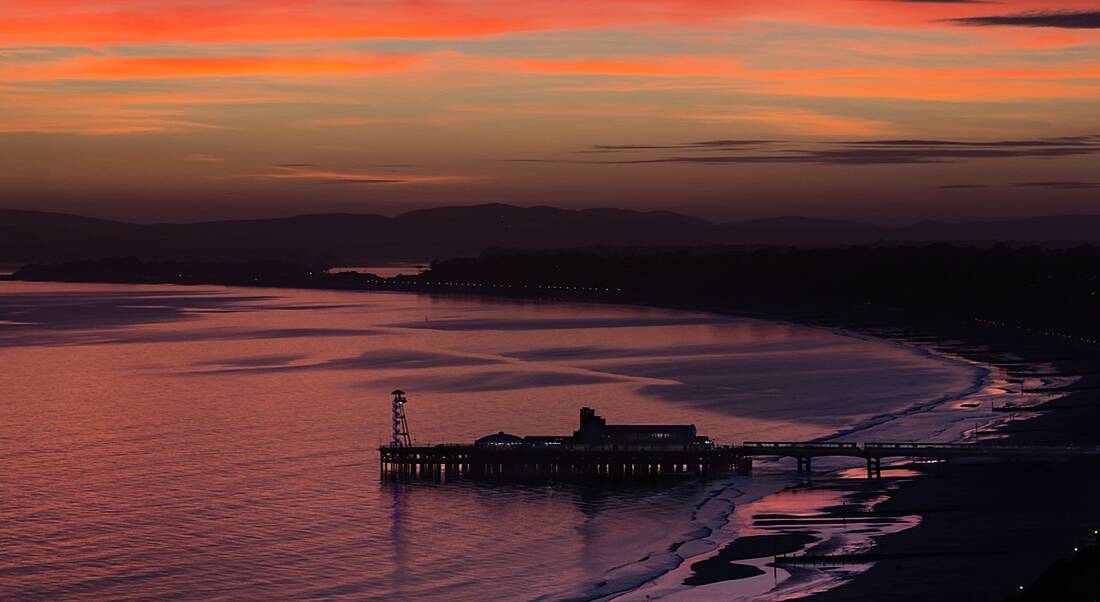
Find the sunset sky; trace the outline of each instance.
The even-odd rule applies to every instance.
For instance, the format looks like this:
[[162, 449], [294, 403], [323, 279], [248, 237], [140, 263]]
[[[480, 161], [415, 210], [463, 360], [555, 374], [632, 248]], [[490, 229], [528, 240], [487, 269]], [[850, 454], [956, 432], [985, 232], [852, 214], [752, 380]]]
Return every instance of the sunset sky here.
[[584, 2], [399, 0], [0, 0], [0, 206], [145, 221], [183, 221], [337, 211], [391, 213], [428, 206], [488, 202], [665, 209], [722, 220], [795, 214], [894, 223], [1066, 213], [1100, 213], [1100, 9], [1097, 0], [589, 0]]

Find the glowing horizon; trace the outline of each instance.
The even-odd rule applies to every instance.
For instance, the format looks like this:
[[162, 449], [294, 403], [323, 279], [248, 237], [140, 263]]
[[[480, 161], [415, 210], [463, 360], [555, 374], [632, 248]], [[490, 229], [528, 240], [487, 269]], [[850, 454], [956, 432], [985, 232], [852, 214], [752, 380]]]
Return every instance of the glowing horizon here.
[[479, 2], [287, 0], [277, 1], [0, 0], [0, 146], [0, 180], [8, 206], [134, 219], [196, 219], [340, 211], [392, 213], [432, 205], [490, 202], [665, 209], [718, 218], [759, 217], [794, 213], [885, 222], [1095, 212], [1100, 177], [1093, 174], [1100, 147], [1100, 13], [1093, 2], [1077, 0], [1008, 0], [999, 3], [925, 0], [747, 1], [596, 0], [576, 6], [520, 0]]

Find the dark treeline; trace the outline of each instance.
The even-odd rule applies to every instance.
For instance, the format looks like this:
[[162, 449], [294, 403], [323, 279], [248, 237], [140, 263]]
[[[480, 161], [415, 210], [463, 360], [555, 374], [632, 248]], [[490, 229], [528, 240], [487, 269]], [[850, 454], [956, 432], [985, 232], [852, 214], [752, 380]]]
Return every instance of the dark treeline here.
[[310, 286], [316, 276], [324, 275], [330, 266], [322, 264], [306, 264], [274, 260], [237, 262], [194, 262], [182, 261], [144, 262], [132, 256], [106, 259], [59, 263], [27, 264], [12, 275], [14, 279], [38, 281], [133, 283], [210, 284], [278, 286]]
[[619, 252], [613, 251], [527, 252], [492, 250], [475, 259], [457, 259], [436, 263], [422, 278], [434, 281], [502, 283], [532, 287], [551, 285], [621, 289], [626, 298], [637, 302], [710, 306], [766, 313], [809, 313], [895, 316], [976, 318], [1000, 320], [1026, 326], [1079, 332], [1082, 328], [1095, 329], [1100, 310], [1100, 247], [1084, 246], [1069, 249], [1019, 248], [971, 248], [937, 244], [919, 247], [855, 247], [832, 249], [769, 248], [760, 250]]
[[307, 288], [424, 290], [538, 297], [578, 297], [660, 305], [707, 307], [780, 315], [817, 315], [864, 320], [869, 318], [898, 321], [942, 317], [997, 320], [1011, 324], [1077, 334], [1100, 330], [1100, 247], [1084, 246], [1069, 249], [992, 247], [982, 248], [936, 244], [917, 247], [857, 247], [822, 249], [770, 248], [754, 250], [706, 249], [593, 249], [569, 251], [534, 251], [488, 250], [479, 257], [437, 261], [422, 275], [385, 279], [371, 274], [329, 273], [326, 265], [277, 261], [229, 262], [142, 262], [133, 258], [29, 265], [15, 273], [15, 279], [36, 280], [284, 286]]

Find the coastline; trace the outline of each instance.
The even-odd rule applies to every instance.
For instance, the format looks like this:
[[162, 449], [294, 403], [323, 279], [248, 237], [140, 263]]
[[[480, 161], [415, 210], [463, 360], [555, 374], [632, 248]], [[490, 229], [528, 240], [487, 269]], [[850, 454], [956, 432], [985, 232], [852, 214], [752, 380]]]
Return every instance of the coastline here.
[[[1076, 585], [1048, 577], [1066, 564], [1086, 564], [1077, 571], [1096, 575], [1096, 557], [1082, 552], [1100, 543], [1094, 531], [1100, 528], [1100, 485], [1092, 478], [1094, 463], [1053, 461], [1038, 463], [962, 463], [894, 465], [920, 474], [917, 478], [899, 479], [898, 486], [872, 512], [884, 515], [920, 515], [919, 525], [874, 539], [873, 553], [892, 560], [877, 560], [865, 571], [829, 589], [795, 598], [816, 602], [842, 602], [848, 600], [958, 600], [968, 602], [1011, 600], [1092, 600], [1063, 597]], [[846, 334], [884, 340], [929, 353], [994, 366], [1022, 384], [1029, 379], [1050, 379], [1042, 387], [1026, 389], [1028, 393], [1061, 394], [1028, 408], [1026, 420], [1004, 420], [990, 431], [1008, 442], [1022, 444], [1065, 443], [1100, 444], [1100, 407], [1091, 402], [1091, 390], [1100, 389], [1100, 376], [1092, 370], [1097, 348], [1053, 333], [1043, 333], [980, 320], [945, 325], [942, 321], [883, 322], [881, 315], [862, 319], [828, 313], [738, 312], [724, 308], [706, 308], [711, 311], [764, 318], [838, 330]], [[1072, 379], [1072, 385], [1050, 385], [1059, 379]]]
[[[1049, 462], [1041, 463], [961, 463], [911, 466], [923, 477], [906, 481], [875, 510], [886, 513], [920, 513], [922, 522], [912, 529], [878, 538], [875, 551], [898, 560], [876, 563], [862, 575], [835, 588], [806, 598], [816, 601], [867, 599], [926, 600], [933, 597], [944, 600], [961, 600], [1050, 599], [1030, 588], [1055, 560], [1073, 556], [1073, 549], [1090, 545], [1100, 517], [1100, 489], [1088, 478], [1095, 465], [1081, 462]], [[1081, 392], [1072, 390], [1043, 404], [1028, 419], [1001, 424], [995, 431], [1014, 443], [1095, 442], [1097, 409], [1087, 404]], [[1059, 375], [1081, 377], [1070, 389], [1089, 386], [1096, 380], [1083, 373], [1083, 360], [1063, 360], [1054, 365]], [[1036, 345], [1021, 355], [1041, 363], [1047, 359], [1042, 352], [1060, 350], [1058, 345]], [[1006, 367], [1025, 377], [1018, 363]]]
[[[878, 538], [874, 549], [878, 554], [900, 560], [875, 562], [868, 570], [833, 589], [810, 595], [812, 600], [891, 599], [1002, 600], [1038, 578], [1054, 559], [1061, 557], [1090, 537], [1098, 521], [1095, 508], [1100, 507], [1100, 488], [1080, 476], [1081, 467], [1073, 463], [972, 465], [960, 464], [911, 466], [923, 477], [906, 480], [873, 510], [878, 513], [913, 513], [922, 516], [919, 526]], [[998, 428], [1013, 442], [1096, 442], [1097, 408], [1088, 403], [1089, 390], [1100, 384], [1090, 372], [1089, 360], [1095, 352], [1059, 338], [1011, 329], [1010, 333], [977, 323], [964, 324], [890, 323], [875, 319], [860, 321], [847, 316], [774, 314], [686, 304], [632, 302], [627, 299], [556, 296], [542, 301], [593, 302], [712, 312], [823, 327], [915, 348], [913, 341], [948, 347], [951, 354], [978, 362], [997, 365], [1016, 378], [1037, 377], [1028, 367], [1051, 364], [1053, 376], [1080, 376], [1082, 380], [1065, 390], [1066, 396], [1047, 402], [1036, 417]], [[1072, 495], [1060, 496], [1053, 493], [1072, 488]], [[457, 296], [500, 296], [459, 292]], [[423, 293], [454, 296], [441, 291], [418, 291]]]
[[[597, 599], [626, 601], [649, 599], [654, 596], [674, 600], [766, 600], [803, 598], [841, 586], [866, 572], [871, 562], [846, 564], [823, 571], [818, 568], [786, 565], [780, 568], [771, 563], [775, 554], [878, 554], [873, 545], [877, 538], [916, 527], [923, 520], [919, 513], [879, 510], [879, 506], [892, 497], [898, 484], [924, 477], [905, 463], [883, 466], [884, 478], [871, 481], [864, 479], [862, 467], [841, 468], [842, 460], [814, 473], [812, 477], [788, 484], [765, 495], [747, 500], [736, 499], [729, 523], [733, 527], [715, 548], [686, 557], [679, 567], [633, 589]], [[840, 336], [894, 345], [939, 362], [970, 365], [976, 375], [969, 388], [867, 419], [849, 428], [818, 438], [822, 441], [861, 441], [859, 435], [895, 421], [925, 415], [937, 409], [951, 411], [957, 401], [990, 398], [988, 390], [1001, 385], [1006, 374], [996, 366], [950, 354], [903, 339], [886, 339], [832, 326], [801, 323], [757, 314], [751, 318], [821, 329]], [[945, 414], [932, 422], [945, 427], [930, 438], [937, 441], [952, 442], [963, 440], [971, 417], [944, 420]], [[794, 495], [804, 498], [795, 514], [786, 513], [782, 499]], [[744, 317], [741, 313], [724, 310], [691, 308], [696, 311]], [[769, 476], [789, 469], [767, 462]], [[767, 520], [757, 521], [754, 513], [767, 513]], [[989, 412], [984, 417], [994, 423], [996, 416]], [[904, 428], [913, 429], [913, 425], [902, 422]], [[774, 515], [776, 505], [782, 511]]]
[[[816, 601], [875, 600], [1028, 600], [1079, 599], [1063, 597], [1064, 579], [1039, 579], [1077, 557], [1081, 563], [1095, 562], [1094, 555], [1073, 552], [1097, 543], [1092, 531], [1100, 526], [1100, 488], [1088, 478], [1096, 466], [1083, 462], [1045, 462], [1041, 463], [1001, 463], [897, 464], [891, 466], [917, 474], [893, 480], [898, 484], [866, 512], [872, 516], [920, 516], [915, 526], [875, 537], [871, 552], [876, 558], [868, 567], [819, 592], [790, 593], [790, 598]], [[1040, 378], [1049, 387], [1059, 379], [1077, 379], [1073, 384], [1027, 390], [1031, 393], [1062, 394], [1030, 408], [1028, 419], [1003, 422], [988, 432], [1014, 443], [1096, 443], [1100, 409], [1088, 403], [1089, 391], [1100, 387], [1100, 380], [1089, 373], [1090, 351], [1068, 346], [1062, 338], [1041, 335], [991, 332], [984, 327], [952, 332], [910, 331], [922, 340], [919, 345], [899, 331], [886, 334], [850, 323], [839, 325], [827, 317], [798, 321], [756, 313], [751, 316], [825, 327], [887, 341], [937, 355], [956, 356], [975, 363], [995, 366], [1020, 382]], [[875, 492], [874, 484], [866, 481], [866, 487], [856, 487], [849, 498]], [[824, 515], [825, 521], [840, 516], [841, 508], [830, 508]], [[835, 480], [827, 475], [818, 482], [829, 488]], [[951, 346], [950, 352], [943, 355], [936, 345]], [[684, 600], [692, 597], [691, 589], [684, 591]], [[843, 565], [823, 566], [834, 571]]]

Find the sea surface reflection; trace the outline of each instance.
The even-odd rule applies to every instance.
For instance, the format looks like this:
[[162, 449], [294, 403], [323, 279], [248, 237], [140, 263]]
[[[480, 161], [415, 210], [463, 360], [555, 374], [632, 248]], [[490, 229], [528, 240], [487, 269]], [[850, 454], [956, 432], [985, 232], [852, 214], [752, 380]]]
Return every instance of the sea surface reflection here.
[[695, 313], [603, 305], [561, 304], [353, 292], [14, 283], [0, 283], [0, 466], [0, 598], [41, 599], [173, 598], [178, 599], [516, 599], [584, 597], [642, 584], [675, 568], [687, 552], [700, 553], [719, 544], [707, 539], [729, 520], [740, 493], [777, 487], [787, 477], [757, 477], [629, 489], [380, 482], [376, 448], [387, 436], [390, 389], [406, 389], [412, 436], [420, 443], [469, 440], [490, 432], [552, 434], [572, 432], [580, 405], [593, 406], [611, 422], [690, 423], [726, 444], [746, 439], [808, 439], [883, 421], [883, 417], [971, 391], [982, 374], [974, 368], [896, 345], [792, 325]]

